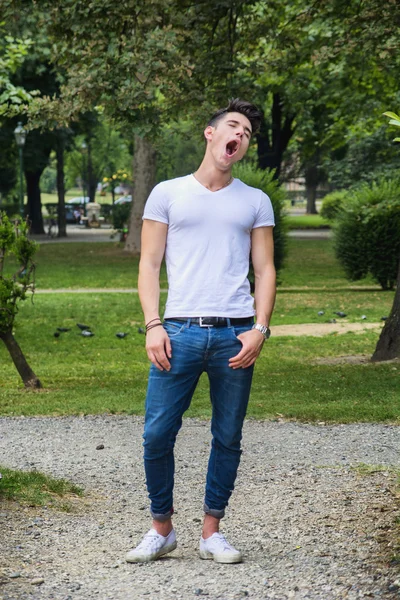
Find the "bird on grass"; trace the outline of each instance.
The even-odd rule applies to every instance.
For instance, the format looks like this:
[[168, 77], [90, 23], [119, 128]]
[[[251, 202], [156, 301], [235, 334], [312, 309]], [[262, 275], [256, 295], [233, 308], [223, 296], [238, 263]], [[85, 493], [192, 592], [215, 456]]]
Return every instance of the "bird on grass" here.
[[91, 328], [92, 327], [83, 324], [77, 323], [77, 327], [82, 331], [86, 330], [90, 330]]
[[94, 333], [86, 329], [81, 332], [81, 334], [82, 336], [87, 337], [91, 337], [95, 335]]
[[69, 332], [70, 330], [70, 328], [58, 327], [57, 326], [57, 331], [60, 332]]
[[59, 336], [60, 338], [60, 334], [59, 331], [57, 331], [54, 333], [54, 337], [58, 338]]
[[130, 334], [122, 332], [118, 332], [117, 334], [116, 332], [116, 337], [118, 337], [118, 338], [122, 339], [128, 336]]
[[346, 317], [347, 316], [346, 313], [345, 313], [341, 311], [338, 311], [334, 313], [336, 314], [336, 315], [342, 318]]
[[139, 327], [138, 329], [138, 333], [141, 334], [145, 334], [145, 330], [143, 328]]
[[324, 311], [320, 310], [322, 311], [318, 311], [318, 316], [323, 316], [325, 314]]

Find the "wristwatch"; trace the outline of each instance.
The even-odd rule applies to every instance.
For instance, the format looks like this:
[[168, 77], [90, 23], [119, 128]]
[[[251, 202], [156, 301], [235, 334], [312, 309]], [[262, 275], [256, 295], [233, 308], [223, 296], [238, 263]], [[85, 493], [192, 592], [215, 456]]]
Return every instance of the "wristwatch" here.
[[266, 340], [270, 338], [271, 332], [268, 326], [257, 323], [255, 323], [252, 328], [253, 329], [255, 329], [261, 332]]

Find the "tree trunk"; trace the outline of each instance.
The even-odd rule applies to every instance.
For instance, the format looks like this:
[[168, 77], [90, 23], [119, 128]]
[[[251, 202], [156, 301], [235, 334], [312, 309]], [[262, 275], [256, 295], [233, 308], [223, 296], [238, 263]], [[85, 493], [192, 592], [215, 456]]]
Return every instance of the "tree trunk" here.
[[279, 93], [273, 94], [273, 104], [271, 110], [271, 134], [269, 130], [269, 126], [264, 120], [261, 126], [260, 132], [256, 136], [258, 147], [257, 146], [258, 158], [258, 165], [260, 169], [275, 169], [274, 178], [279, 178], [282, 163], [283, 155], [294, 132], [293, 121], [295, 116], [291, 115], [286, 115], [283, 121], [282, 106], [282, 101]]
[[25, 387], [30, 389], [35, 388], [42, 388], [42, 384], [28, 364], [24, 355], [19, 345], [13, 335], [11, 329], [6, 332], [0, 334], [0, 336], [7, 348], [16, 368], [21, 377]]
[[317, 214], [316, 203], [317, 192], [317, 188], [319, 181], [318, 167], [315, 165], [311, 165], [306, 168], [305, 173], [305, 179], [306, 193], [307, 203], [306, 214]]
[[133, 166], [134, 178], [133, 196], [131, 206], [131, 211], [129, 225], [129, 231], [126, 239], [125, 250], [136, 255], [140, 253], [140, 240], [143, 210], [148, 197], [155, 184], [156, 178], [156, 154], [154, 149], [149, 141], [136, 135], [135, 137]]
[[373, 355], [370, 359], [374, 362], [389, 360], [400, 357], [400, 256], [397, 280], [397, 287], [391, 312], [382, 331]]
[[41, 176], [44, 170], [43, 168], [33, 171], [26, 171], [25, 175], [27, 187], [27, 195], [28, 199], [27, 204], [27, 214], [31, 223], [31, 232], [35, 234], [45, 234], [42, 214], [40, 186], [39, 185]]
[[64, 135], [62, 131], [59, 131], [57, 137], [56, 153], [57, 161], [57, 182], [58, 204], [58, 237], [67, 237], [66, 224], [65, 197], [64, 165]]

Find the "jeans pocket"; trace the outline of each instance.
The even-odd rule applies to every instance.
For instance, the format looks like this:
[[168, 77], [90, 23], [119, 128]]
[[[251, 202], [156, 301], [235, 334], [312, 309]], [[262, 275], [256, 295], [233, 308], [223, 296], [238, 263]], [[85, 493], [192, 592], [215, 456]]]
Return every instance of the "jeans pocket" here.
[[163, 326], [167, 333], [170, 339], [175, 337], [181, 333], [184, 329], [186, 325], [186, 323], [168, 321], [164, 321]]
[[237, 325], [232, 327], [232, 331], [235, 336], [237, 337], [241, 334], [252, 329], [252, 324], [248, 325]]

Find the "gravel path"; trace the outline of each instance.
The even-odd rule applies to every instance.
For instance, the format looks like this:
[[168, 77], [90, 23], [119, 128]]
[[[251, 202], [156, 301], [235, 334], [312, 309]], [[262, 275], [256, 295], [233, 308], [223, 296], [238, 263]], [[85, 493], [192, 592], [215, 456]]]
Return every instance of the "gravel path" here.
[[[223, 524], [227, 537], [245, 553], [245, 563], [237, 565], [220, 565], [200, 560], [197, 553], [204, 481], [210, 438], [208, 422], [187, 419], [179, 436], [176, 450], [177, 478], [175, 498], [178, 547], [170, 556], [151, 564], [135, 565], [125, 563], [124, 555], [149, 527], [146, 492], [143, 479], [141, 439], [142, 418], [126, 416], [92, 416], [59, 418], [0, 418], [0, 462], [12, 468], [37, 469], [82, 485], [86, 491], [85, 499], [77, 501], [73, 512], [59, 512], [45, 508], [14, 509], [10, 506], [0, 506], [0, 599], [125, 600], [137, 599], [188, 600], [203, 596], [205, 600], [262, 599], [320, 599], [399, 598], [400, 582], [396, 567], [389, 565], [391, 529], [399, 511], [394, 492], [395, 478], [389, 467], [398, 466], [400, 445], [399, 430], [396, 426], [361, 424], [331, 426], [276, 422], [247, 421], [245, 425], [242, 462], [235, 492]], [[386, 466], [387, 470], [364, 476], [353, 468], [361, 463]], [[105, 449], [95, 450], [102, 443]]]

